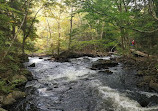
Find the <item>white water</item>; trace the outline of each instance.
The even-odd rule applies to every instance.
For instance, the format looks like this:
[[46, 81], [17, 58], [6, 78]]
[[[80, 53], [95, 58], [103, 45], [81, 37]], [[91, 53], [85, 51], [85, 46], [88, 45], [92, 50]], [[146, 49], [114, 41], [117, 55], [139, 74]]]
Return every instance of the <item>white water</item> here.
[[[95, 71], [90, 69], [91, 63], [98, 60], [99, 59], [111, 59], [108, 57], [99, 58], [101, 57], [94, 58], [88, 57], [84, 57], [76, 59], [71, 59], [71, 62], [67, 63], [69, 62], [62, 63], [45, 61], [41, 59], [35, 58], [30, 58], [30, 60], [29, 64], [33, 63], [37, 63], [35, 68], [30, 68], [29, 70], [33, 72], [34, 76], [34, 77], [38, 79], [38, 82], [29, 82], [26, 86], [26, 87], [30, 87], [31, 86], [37, 88], [38, 93], [40, 97], [45, 97], [54, 96], [54, 92], [50, 91], [49, 91], [47, 87], [44, 87], [40, 88], [41, 83], [42, 84], [47, 84], [51, 86], [53, 86], [53, 84], [57, 84], [61, 87], [60, 88], [54, 89], [52, 90], [56, 92], [66, 91], [69, 89], [68, 87], [63, 85], [63, 83], [68, 83], [74, 81], [81, 81], [85, 78], [89, 78], [90, 80], [87, 84], [89, 85], [85, 87], [90, 87], [92, 90], [92, 94], [96, 95], [102, 99], [103, 104], [110, 104], [108, 109], [106, 105], [106, 108], [104, 108], [104, 105], [99, 105], [94, 108], [94, 111], [121, 111], [158, 111], [158, 106], [146, 107], [142, 107], [137, 101], [130, 98], [125, 93], [132, 92], [134, 91], [123, 89], [127, 91], [121, 92], [116, 89], [114, 89], [105, 84], [103, 84], [101, 80], [98, 78], [94, 76], [98, 74], [98, 71]], [[144, 95], [149, 98], [153, 96], [157, 96], [158, 98], [158, 94], [156, 93], [145, 92], [141, 91], [137, 91], [138, 94]], [[57, 100], [59, 98], [57, 97], [53, 97]], [[80, 88], [80, 85], [76, 86]], [[117, 71], [114, 72], [117, 73]]]

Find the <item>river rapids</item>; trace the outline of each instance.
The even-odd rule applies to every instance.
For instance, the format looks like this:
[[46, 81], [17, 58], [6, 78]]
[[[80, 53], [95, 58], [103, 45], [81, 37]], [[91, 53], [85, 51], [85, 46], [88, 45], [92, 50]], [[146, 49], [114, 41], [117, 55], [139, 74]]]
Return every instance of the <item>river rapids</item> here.
[[124, 69], [121, 63], [115, 67], [108, 68], [113, 74], [100, 70], [91, 70], [92, 63], [100, 59], [110, 59], [110, 57], [94, 57], [96, 58], [88, 57], [82, 57], [68, 60], [70, 62], [56, 62], [47, 60], [48, 58], [39, 59], [39, 57], [30, 57], [28, 63], [25, 63], [26, 67], [30, 64], [34, 63], [37, 65], [34, 67], [27, 67], [32, 72], [34, 80], [28, 82], [25, 87], [26, 87], [28, 96], [10, 111], [158, 111], [158, 94], [153, 92], [149, 92], [143, 91], [137, 88], [135, 80], [137, 79], [135, 75], [137, 70], [131, 69]]

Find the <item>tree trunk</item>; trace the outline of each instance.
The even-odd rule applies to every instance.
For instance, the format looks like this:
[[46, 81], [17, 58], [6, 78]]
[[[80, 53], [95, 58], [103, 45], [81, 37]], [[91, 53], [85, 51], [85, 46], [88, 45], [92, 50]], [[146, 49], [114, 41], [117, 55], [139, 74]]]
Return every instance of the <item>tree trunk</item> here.
[[57, 53], [59, 57], [60, 51], [60, 39], [61, 35], [60, 28], [60, 22], [58, 20], [58, 40]]
[[72, 29], [73, 17], [72, 12], [73, 14], [73, 10], [71, 10], [71, 14], [70, 25], [70, 35], [69, 39], [68, 50], [70, 50], [72, 37]]
[[25, 54], [25, 40], [26, 40], [24, 35], [22, 45], [22, 54]]

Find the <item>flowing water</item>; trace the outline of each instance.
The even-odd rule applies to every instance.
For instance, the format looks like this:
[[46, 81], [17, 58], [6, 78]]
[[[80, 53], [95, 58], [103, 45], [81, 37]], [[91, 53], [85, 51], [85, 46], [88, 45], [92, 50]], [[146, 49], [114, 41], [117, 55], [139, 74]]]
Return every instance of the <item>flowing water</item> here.
[[120, 63], [118, 66], [109, 68], [109, 70], [113, 72], [113, 74], [100, 70], [91, 70], [90, 68], [93, 62], [99, 59], [110, 59], [110, 57], [97, 57], [93, 58], [89, 57], [83, 57], [69, 60], [71, 62], [62, 62], [64, 63], [48, 61], [47, 58], [40, 59], [37, 57], [31, 57], [29, 62], [25, 64], [27, 66], [32, 63], [36, 63], [36, 67], [32, 68], [28, 67], [28, 69], [33, 73], [34, 80], [30, 81], [26, 84], [26, 87], [28, 95], [25, 100], [18, 104], [14, 109], [14, 111], [158, 111], [158, 94], [156, 93], [142, 91], [137, 89], [135, 80], [137, 80], [136, 75], [135, 77], [136, 71], [133, 69], [124, 69]]

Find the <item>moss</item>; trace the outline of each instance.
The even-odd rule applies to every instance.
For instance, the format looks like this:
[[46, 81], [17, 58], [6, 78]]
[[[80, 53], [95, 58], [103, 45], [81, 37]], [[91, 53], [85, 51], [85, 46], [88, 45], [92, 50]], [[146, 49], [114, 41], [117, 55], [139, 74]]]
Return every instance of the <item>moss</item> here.
[[0, 92], [4, 93], [5, 94], [10, 93], [15, 87], [15, 85], [13, 84], [7, 84], [6, 81], [2, 80], [0, 82]]

